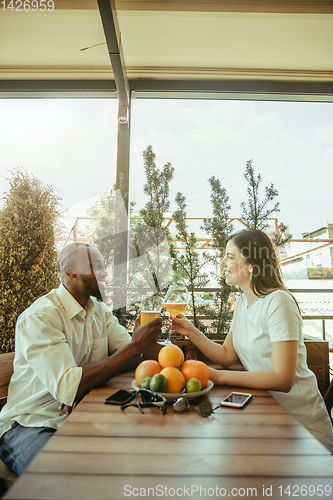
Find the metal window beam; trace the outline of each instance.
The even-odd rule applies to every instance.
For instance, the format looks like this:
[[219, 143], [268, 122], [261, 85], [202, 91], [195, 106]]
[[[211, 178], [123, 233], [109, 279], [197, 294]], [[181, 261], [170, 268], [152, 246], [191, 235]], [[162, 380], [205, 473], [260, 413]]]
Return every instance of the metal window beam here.
[[117, 98], [116, 86], [114, 80], [46, 80], [0, 80], [0, 98]]
[[292, 81], [256, 80], [169, 80], [130, 79], [129, 83], [133, 98], [162, 98], [185, 99], [225, 99], [258, 100], [314, 102], [333, 102], [333, 81]]
[[121, 42], [121, 35], [118, 23], [115, 4], [114, 0], [98, 0], [98, 5], [110, 59], [118, 93], [119, 102], [121, 106], [129, 106], [130, 95], [123, 54]]
[[[274, 101], [283, 100], [305, 102], [333, 102], [333, 81], [298, 81], [250, 80], [223, 80], [219, 81], [205, 80], [187, 80], [129, 79], [128, 84], [133, 98], [143, 98], [204, 99], [236, 99]], [[118, 98], [115, 80], [65, 80], [0, 80], [0, 97], [21, 98], [31, 97], [36, 98], [61, 97], [78, 98], [86, 97], [93, 98]]]
[[[118, 113], [118, 132], [117, 155], [117, 183], [121, 180], [127, 184], [127, 196], [125, 196], [124, 203], [127, 213], [120, 216], [124, 219], [119, 221], [122, 231], [119, 235], [120, 241], [119, 249], [115, 256], [114, 263], [114, 275], [115, 283], [126, 285], [128, 270], [129, 242], [129, 236], [128, 232], [129, 224], [129, 194], [130, 144], [130, 103], [131, 99], [121, 42], [121, 35], [118, 23], [116, 8], [114, 0], [97, 0], [113, 73], [118, 94], [118, 100], [119, 104]], [[119, 295], [115, 297], [115, 303], [120, 305], [121, 291]]]
[[[118, 135], [117, 158], [117, 183], [122, 176], [129, 188], [129, 160], [130, 138], [130, 102], [131, 98], [122, 48], [121, 43], [121, 35], [118, 23], [115, 0], [98, 0], [98, 5], [113, 72], [117, 91], [119, 104], [118, 113]], [[127, 212], [129, 212], [129, 192], [127, 192], [128, 196], [124, 201]]]

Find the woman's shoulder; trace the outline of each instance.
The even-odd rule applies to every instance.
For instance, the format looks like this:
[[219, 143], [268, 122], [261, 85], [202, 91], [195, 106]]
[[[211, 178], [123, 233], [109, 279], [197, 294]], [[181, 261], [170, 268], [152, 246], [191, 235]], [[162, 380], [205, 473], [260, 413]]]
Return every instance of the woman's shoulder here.
[[283, 288], [278, 288], [280, 289], [268, 290], [267, 291], [267, 295], [264, 296], [272, 299], [277, 297], [284, 298], [288, 297], [292, 298], [288, 290]]
[[288, 290], [284, 288], [278, 288], [280, 289], [268, 290], [266, 297], [270, 297], [272, 299], [278, 297], [282, 299], [284, 299], [289, 300], [289, 299], [293, 300], [292, 297], [292, 296]]
[[277, 289], [268, 293], [264, 298], [267, 305], [273, 305], [285, 307], [289, 309], [294, 309], [298, 311], [298, 308], [295, 300], [291, 294], [287, 289]]

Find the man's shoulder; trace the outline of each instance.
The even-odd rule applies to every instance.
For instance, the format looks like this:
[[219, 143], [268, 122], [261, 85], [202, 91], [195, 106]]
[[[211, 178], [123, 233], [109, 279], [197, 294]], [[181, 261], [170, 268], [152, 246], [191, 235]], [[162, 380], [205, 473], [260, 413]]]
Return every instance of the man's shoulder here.
[[54, 289], [46, 294], [38, 298], [27, 308], [23, 311], [19, 317], [19, 320], [22, 320], [31, 316], [32, 315], [45, 314], [49, 314], [53, 311], [55, 311], [61, 307], [61, 303], [57, 295], [57, 289]]

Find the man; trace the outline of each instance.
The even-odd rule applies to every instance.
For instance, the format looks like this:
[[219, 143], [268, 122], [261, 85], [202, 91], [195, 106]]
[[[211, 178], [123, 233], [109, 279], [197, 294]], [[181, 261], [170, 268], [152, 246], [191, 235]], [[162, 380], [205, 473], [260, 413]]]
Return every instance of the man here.
[[8, 401], [0, 414], [0, 457], [16, 474], [21, 474], [30, 462], [56, 430], [63, 423], [73, 407], [92, 389], [102, 385], [125, 369], [133, 368], [143, 359], [143, 353], [158, 352], [157, 340], [161, 332], [162, 320], [159, 318], [141, 327], [137, 320], [132, 338], [102, 302], [106, 273], [102, 256], [97, 249], [82, 243], [74, 243], [65, 247], [60, 254], [58, 264], [62, 282], [59, 288], [38, 299], [19, 316], [16, 326], [14, 372], [9, 386]]

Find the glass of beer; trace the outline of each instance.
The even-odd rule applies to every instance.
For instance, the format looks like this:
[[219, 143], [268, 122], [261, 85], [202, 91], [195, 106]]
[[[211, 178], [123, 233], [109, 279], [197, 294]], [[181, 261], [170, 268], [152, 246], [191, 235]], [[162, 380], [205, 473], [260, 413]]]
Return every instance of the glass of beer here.
[[[186, 311], [188, 303], [188, 292], [187, 287], [183, 284], [170, 285], [164, 300], [163, 305], [169, 313], [171, 317], [176, 316]], [[170, 337], [173, 331], [169, 329], [168, 338], [165, 343], [171, 344]]]
[[163, 299], [158, 295], [148, 297], [144, 296], [141, 300], [140, 313], [140, 327], [151, 321], [159, 317], [161, 312], [162, 304]]

